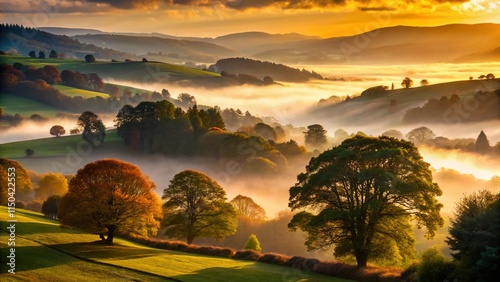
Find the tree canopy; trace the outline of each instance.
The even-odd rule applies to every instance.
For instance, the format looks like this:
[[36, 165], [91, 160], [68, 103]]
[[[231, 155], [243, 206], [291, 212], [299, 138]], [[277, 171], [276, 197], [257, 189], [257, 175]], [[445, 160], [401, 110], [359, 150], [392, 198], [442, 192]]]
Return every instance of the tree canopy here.
[[452, 255], [455, 260], [459, 261], [465, 272], [464, 278], [468, 276], [469, 280], [463, 281], [494, 281], [500, 273], [498, 262], [500, 258], [500, 194], [495, 194], [487, 190], [481, 190], [468, 195], [464, 196], [455, 207], [454, 216], [450, 221], [449, 234], [446, 241], [452, 251]]
[[57, 195], [61, 196], [65, 194], [68, 190], [68, 182], [66, 178], [60, 173], [49, 173], [42, 176], [38, 183], [38, 187], [35, 191], [36, 197], [39, 199], [44, 200], [53, 195]]
[[[20, 163], [16, 161], [4, 158], [0, 158], [0, 183], [2, 183], [2, 190], [0, 196], [0, 205], [6, 205], [9, 195], [7, 187], [8, 180], [13, 177], [13, 172], [15, 176], [15, 186], [16, 188], [14, 197], [16, 201], [27, 201], [31, 199], [32, 184], [28, 173]], [[14, 171], [13, 171], [8, 169], [13, 167]]]
[[59, 125], [53, 125], [50, 130], [50, 134], [56, 136], [56, 137], [60, 137], [60, 136], [65, 134], [66, 132], [63, 126]]
[[91, 144], [99, 144], [103, 142], [106, 134], [104, 125], [101, 121], [96, 114], [90, 111], [85, 111], [79, 116], [77, 124], [82, 129], [82, 138], [86, 141]]
[[163, 206], [165, 215], [163, 225], [165, 228], [165, 235], [175, 238], [186, 238], [188, 244], [191, 244], [195, 238], [204, 237], [211, 237], [217, 239], [221, 239], [236, 232], [236, 220], [237, 214], [232, 204], [228, 203], [224, 189], [215, 181], [206, 175], [198, 171], [191, 170], [187, 170], [177, 174], [170, 182], [170, 185], [164, 190], [162, 199], [165, 201]]
[[[326, 248], [335, 244], [352, 252], [359, 267], [365, 267], [378, 242], [386, 240], [403, 241], [391, 230], [397, 230], [399, 226], [410, 218], [416, 220], [418, 228], [426, 227], [428, 237], [433, 237], [436, 229], [444, 223], [439, 212], [442, 206], [435, 198], [442, 193], [437, 184], [433, 183], [429, 164], [424, 162], [417, 149], [412, 143], [384, 136], [377, 138], [356, 136], [346, 140], [340, 145], [324, 152], [309, 162], [304, 173], [298, 175], [296, 185], [290, 188], [290, 196], [289, 205], [292, 210], [308, 209], [295, 215], [289, 226], [293, 230], [299, 228], [308, 233], [306, 244], [310, 250]], [[412, 235], [402, 232], [402, 238]], [[336, 253], [342, 250], [336, 248]]]
[[[58, 213], [58, 217], [62, 226], [68, 226], [78, 228], [99, 234], [106, 244], [112, 245], [115, 231], [137, 234], [145, 236], [150, 235], [156, 235], [162, 215], [160, 200], [154, 191], [155, 184], [142, 174], [138, 167], [129, 163], [113, 159], [105, 159], [88, 164], [77, 172], [76, 176], [70, 181], [68, 193], [64, 195], [60, 202]], [[103, 236], [107, 231], [107, 239]]]
[[314, 125], [310, 125], [307, 127], [308, 131], [304, 133], [305, 135], [305, 142], [306, 146], [309, 146], [318, 149], [323, 149], [327, 142], [326, 132], [327, 132], [321, 125], [317, 124], [312, 124]]
[[412, 78], [406, 77], [402, 80], [401, 86], [402, 86], [407, 89], [411, 87], [413, 84], [413, 80], [410, 79]]
[[416, 128], [407, 133], [406, 138], [410, 141], [418, 145], [426, 142], [432, 139], [436, 136], [434, 132], [430, 129], [424, 126], [418, 128]]
[[265, 210], [259, 205], [254, 202], [252, 198], [241, 195], [237, 195], [234, 199], [229, 202], [235, 207], [235, 208], [239, 216], [245, 218], [253, 220], [265, 220], [266, 216]]

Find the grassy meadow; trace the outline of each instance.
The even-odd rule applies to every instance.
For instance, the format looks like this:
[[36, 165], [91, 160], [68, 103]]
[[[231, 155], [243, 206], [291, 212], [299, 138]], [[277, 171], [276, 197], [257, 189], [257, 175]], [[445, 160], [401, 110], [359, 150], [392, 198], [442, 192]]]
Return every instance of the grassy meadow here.
[[58, 112], [67, 112], [67, 111], [43, 104], [34, 100], [22, 97], [2, 93], [0, 96], [0, 103], [4, 114], [8, 114], [12, 115], [19, 114], [23, 116], [28, 117], [34, 114], [38, 114], [45, 117], [55, 117]]
[[[0, 276], [1, 281], [61, 281], [61, 274], [64, 274], [64, 281], [122, 281], [126, 280], [137, 281], [230, 281], [285, 281], [282, 279], [293, 277], [293, 281], [350, 281], [327, 276], [303, 272], [289, 268], [255, 262], [243, 261], [177, 252], [146, 247], [120, 238], [115, 238], [115, 246], [105, 246], [97, 241], [99, 236], [71, 229], [61, 229], [57, 221], [45, 218], [41, 214], [16, 208], [16, 275], [6, 274], [4, 270]], [[0, 210], [1, 227], [0, 242], [2, 249], [2, 257], [6, 256], [8, 235], [6, 232], [7, 208], [2, 206]]]

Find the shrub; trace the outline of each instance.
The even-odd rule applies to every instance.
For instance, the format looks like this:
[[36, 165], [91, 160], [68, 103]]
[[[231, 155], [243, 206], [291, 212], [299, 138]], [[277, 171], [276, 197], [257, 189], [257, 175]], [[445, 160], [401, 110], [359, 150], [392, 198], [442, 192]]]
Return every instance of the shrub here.
[[279, 265], [285, 265], [285, 264], [290, 258], [291, 257], [282, 254], [272, 253], [267, 253], [257, 259], [257, 261], [270, 264]]
[[263, 255], [258, 252], [253, 250], [239, 250], [234, 254], [233, 258], [242, 260], [255, 261], [256, 261]]
[[447, 280], [452, 281], [455, 274], [456, 266], [452, 262], [447, 260], [439, 251], [435, 246], [423, 252], [421, 256], [421, 262], [417, 267], [417, 271], [420, 281], [425, 281], [432, 282], [434, 281], [439, 282]]
[[257, 235], [251, 234], [248, 239], [246, 243], [244, 248], [248, 250], [253, 250], [259, 252], [263, 249], [261, 249], [260, 242], [256, 236]]

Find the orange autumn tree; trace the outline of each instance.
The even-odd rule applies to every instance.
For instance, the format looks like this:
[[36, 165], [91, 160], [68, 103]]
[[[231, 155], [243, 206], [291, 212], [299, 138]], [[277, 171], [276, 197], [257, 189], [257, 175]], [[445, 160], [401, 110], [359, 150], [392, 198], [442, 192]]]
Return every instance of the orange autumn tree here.
[[[69, 192], [62, 197], [57, 214], [62, 226], [74, 227], [99, 234], [105, 244], [112, 245], [115, 232], [139, 234], [145, 236], [156, 235], [162, 218], [161, 201], [154, 191], [155, 184], [142, 174], [137, 166], [116, 159], [104, 159], [85, 165], [69, 183]], [[107, 232], [107, 239], [103, 236]]]

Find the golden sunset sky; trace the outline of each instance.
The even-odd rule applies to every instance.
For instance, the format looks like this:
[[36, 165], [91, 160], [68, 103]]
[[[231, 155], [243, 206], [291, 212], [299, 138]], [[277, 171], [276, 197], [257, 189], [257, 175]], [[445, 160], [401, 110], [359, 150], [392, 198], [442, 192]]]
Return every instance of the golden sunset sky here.
[[156, 32], [173, 35], [214, 37], [231, 33], [251, 31], [262, 31], [272, 33], [297, 33], [327, 37], [357, 34], [382, 27], [400, 25], [423, 26], [434, 26], [455, 23], [500, 23], [500, 1], [472, 0], [406, 0], [392, 1], [370, 0], [308, 0], [304, 1], [292, 0], [159, 0], [46, 0], [38, 1], [0, 0], [0, 16], [3, 23], [15, 23], [35, 27], [62, 27], [89, 28], [112, 32], [136, 32], [147, 33]]

